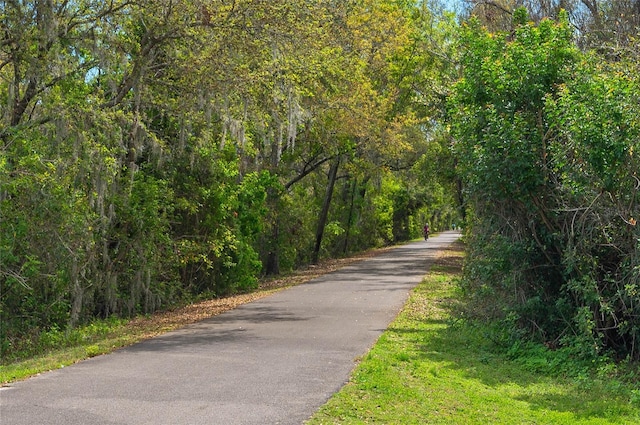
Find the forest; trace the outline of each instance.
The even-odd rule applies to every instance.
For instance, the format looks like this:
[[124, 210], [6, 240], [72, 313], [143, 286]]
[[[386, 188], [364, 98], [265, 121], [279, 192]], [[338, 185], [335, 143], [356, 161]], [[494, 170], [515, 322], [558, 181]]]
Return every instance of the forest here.
[[0, 2], [0, 353], [12, 352], [53, 330], [64, 331], [99, 319], [147, 314], [192, 300], [251, 291], [263, 276], [275, 275], [325, 259], [417, 238], [424, 222], [436, 231], [462, 225], [468, 252], [461, 287], [468, 319], [498, 322], [510, 337], [539, 339], [550, 347], [572, 346], [577, 355], [640, 359], [640, 213], [637, 197], [640, 186], [640, 1], [560, 0], [431, 1], [427, 0], [12, 0]]

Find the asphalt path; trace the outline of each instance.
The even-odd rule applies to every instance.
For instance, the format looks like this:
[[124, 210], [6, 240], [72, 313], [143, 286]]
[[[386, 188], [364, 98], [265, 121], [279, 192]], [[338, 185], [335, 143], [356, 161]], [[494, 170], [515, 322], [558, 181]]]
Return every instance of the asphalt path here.
[[102, 356], [0, 388], [0, 425], [172, 424], [226, 424], [301, 424], [346, 383], [358, 358], [367, 352], [401, 309], [411, 290], [426, 273], [437, 252], [458, 239], [458, 233], [446, 232], [428, 240], [408, 244], [275, 294], [198, 323]]

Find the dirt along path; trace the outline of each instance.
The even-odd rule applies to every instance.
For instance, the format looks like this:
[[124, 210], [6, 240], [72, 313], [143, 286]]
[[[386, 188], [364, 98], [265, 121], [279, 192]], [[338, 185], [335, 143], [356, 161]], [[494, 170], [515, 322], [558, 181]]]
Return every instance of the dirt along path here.
[[346, 382], [358, 358], [365, 354], [403, 306], [411, 289], [421, 280], [439, 251], [453, 243], [459, 235], [453, 232], [446, 232], [428, 240], [407, 244], [352, 264], [299, 285], [242, 305], [218, 315], [120, 350], [4, 387], [0, 392], [0, 424], [65, 424], [172, 424], [301, 424], [336, 391]]

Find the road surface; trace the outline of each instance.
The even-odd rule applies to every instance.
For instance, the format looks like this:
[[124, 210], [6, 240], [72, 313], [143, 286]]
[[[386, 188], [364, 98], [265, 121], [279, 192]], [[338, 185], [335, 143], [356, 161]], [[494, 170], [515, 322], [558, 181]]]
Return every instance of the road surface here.
[[414, 242], [351, 265], [301, 285], [285, 290], [212, 318], [117, 351], [111, 354], [97, 357], [11, 385], [0, 389], [0, 425], [62, 425], [225, 424], [301, 424], [346, 383], [357, 359], [367, 352], [401, 309], [410, 291], [423, 277], [436, 253], [456, 240], [458, 233], [446, 232], [426, 241]]

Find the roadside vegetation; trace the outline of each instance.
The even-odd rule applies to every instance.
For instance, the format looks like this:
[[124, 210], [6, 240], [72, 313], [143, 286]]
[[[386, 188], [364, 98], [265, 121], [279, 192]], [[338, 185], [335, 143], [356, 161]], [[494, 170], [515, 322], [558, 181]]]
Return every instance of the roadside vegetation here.
[[457, 245], [438, 259], [424, 280], [413, 292], [404, 309], [368, 354], [364, 356], [352, 375], [350, 382], [308, 421], [308, 425], [333, 424], [501, 424], [637, 424], [640, 420], [640, 389], [637, 384], [639, 376], [637, 368], [602, 359], [593, 362], [580, 360], [569, 349], [551, 350], [543, 345], [504, 340], [495, 327], [460, 318], [462, 298], [459, 288], [462, 260], [462, 245]]
[[556, 21], [545, 19], [536, 24], [522, 7], [512, 14], [512, 31], [490, 31], [474, 18], [462, 27], [460, 45], [463, 76], [455, 85], [450, 100], [454, 146], [465, 188], [469, 232], [468, 259], [462, 286], [471, 307], [467, 312], [485, 321], [498, 322], [516, 337], [538, 341], [553, 347], [573, 348], [586, 358], [610, 355], [620, 360], [640, 360], [640, 226], [636, 225], [640, 212], [640, 101], [640, 73], [631, 70], [640, 65], [636, 43], [621, 50], [616, 59], [599, 56], [595, 51], [581, 52], [566, 12], [561, 10]]

